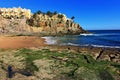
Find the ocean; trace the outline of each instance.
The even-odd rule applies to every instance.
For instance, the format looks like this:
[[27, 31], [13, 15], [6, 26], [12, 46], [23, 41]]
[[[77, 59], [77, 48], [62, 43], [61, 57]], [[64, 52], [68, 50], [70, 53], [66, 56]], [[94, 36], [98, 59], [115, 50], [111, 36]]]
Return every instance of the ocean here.
[[58, 36], [54, 37], [51, 36], [47, 37], [42, 37], [46, 39], [46, 43], [52, 45], [66, 45], [81, 46], [86, 46], [101, 47], [105, 47], [116, 48], [120, 48], [120, 30], [87, 30], [92, 33], [91, 34], [87, 34], [73, 35]]

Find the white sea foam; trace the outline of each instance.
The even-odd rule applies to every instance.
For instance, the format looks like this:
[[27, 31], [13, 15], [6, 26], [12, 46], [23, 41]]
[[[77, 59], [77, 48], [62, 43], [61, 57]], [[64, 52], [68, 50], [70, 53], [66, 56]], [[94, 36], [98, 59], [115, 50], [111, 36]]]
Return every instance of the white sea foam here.
[[99, 45], [90, 44], [92, 45], [88, 44], [81, 45], [72, 43], [68, 43], [68, 45], [79, 46], [86, 46], [86, 47], [90, 46], [93, 47], [91, 46], [95, 47], [99, 47], [103, 48], [101, 47], [108, 48], [120, 48], [120, 46], [111, 46]]
[[52, 37], [41, 37], [45, 39], [46, 44], [56, 44], [58, 42]]
[[95, 47], [99, 47], [103, 48], [101, 47], [108, 48], [120, 48], [120, 46], [108, 46], [102, 45], [98, 45], [90, 44], [92, 45], [88, 44], [83, 44], [85, 45], [79, 45], [82, 46], [91, 46]]
[[93, 34], [79, 34], [82, 36], [91, 36], [95, 34]]
[[79, 46], [79, 44], [71, 43], [66, 44], [68, 45]]
[[110, 46], [98, 45], [91, 45], [94, 47], [101, 47], [112, 48], [120, 48], [120, 46]]

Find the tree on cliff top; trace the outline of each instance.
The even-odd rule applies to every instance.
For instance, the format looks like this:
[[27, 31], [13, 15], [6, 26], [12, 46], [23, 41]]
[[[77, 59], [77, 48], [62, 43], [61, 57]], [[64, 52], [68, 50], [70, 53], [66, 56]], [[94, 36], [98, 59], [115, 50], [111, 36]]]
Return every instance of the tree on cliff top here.
[[56, 11], [52, 14], [56, 15], [57, 13], [57, 11]]
[[51, 11], [47, 11], [46, 15], [49, 15], [47, 16], [52, 17], [54, 15]]
[[35, 13], [38, 14], [42, 14], [42, 11], [39, 10]]
[[75, 18], [76, 17], [72, 16], [71, 19], [74, 20]]

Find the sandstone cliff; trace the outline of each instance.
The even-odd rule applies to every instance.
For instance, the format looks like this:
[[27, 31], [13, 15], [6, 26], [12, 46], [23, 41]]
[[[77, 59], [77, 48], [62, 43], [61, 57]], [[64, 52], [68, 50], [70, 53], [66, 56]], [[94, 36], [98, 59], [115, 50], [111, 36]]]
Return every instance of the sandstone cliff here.
[[59, 35], [74, 34], [86, 33], [88, 32], [83, 29], [82, 28], [79, 24], [75, 23], [73, 19], [69, 19], [63, 14], [54, 13], [50, 12], [44, 13], [39, 13], [37, 12], [30, 17], [32, 18], [21, 17], [23, 18], [2, 18], [4, 17], [0, 16], [0, 34], [32, 34], [36, 33], [34, 34], [49, 35]]

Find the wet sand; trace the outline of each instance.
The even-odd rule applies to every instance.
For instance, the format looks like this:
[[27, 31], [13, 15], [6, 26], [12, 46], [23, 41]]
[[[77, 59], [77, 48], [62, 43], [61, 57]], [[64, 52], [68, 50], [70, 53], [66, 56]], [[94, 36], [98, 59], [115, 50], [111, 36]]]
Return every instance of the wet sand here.
[[39, 37], [29, 36], [16, 36], [12, 37], [8, 36], [0, 36], [0, 49], [14, 49], [23, 48], [36, 47], [45, 46], [46, 44], [45, 43], [45, 39]]

